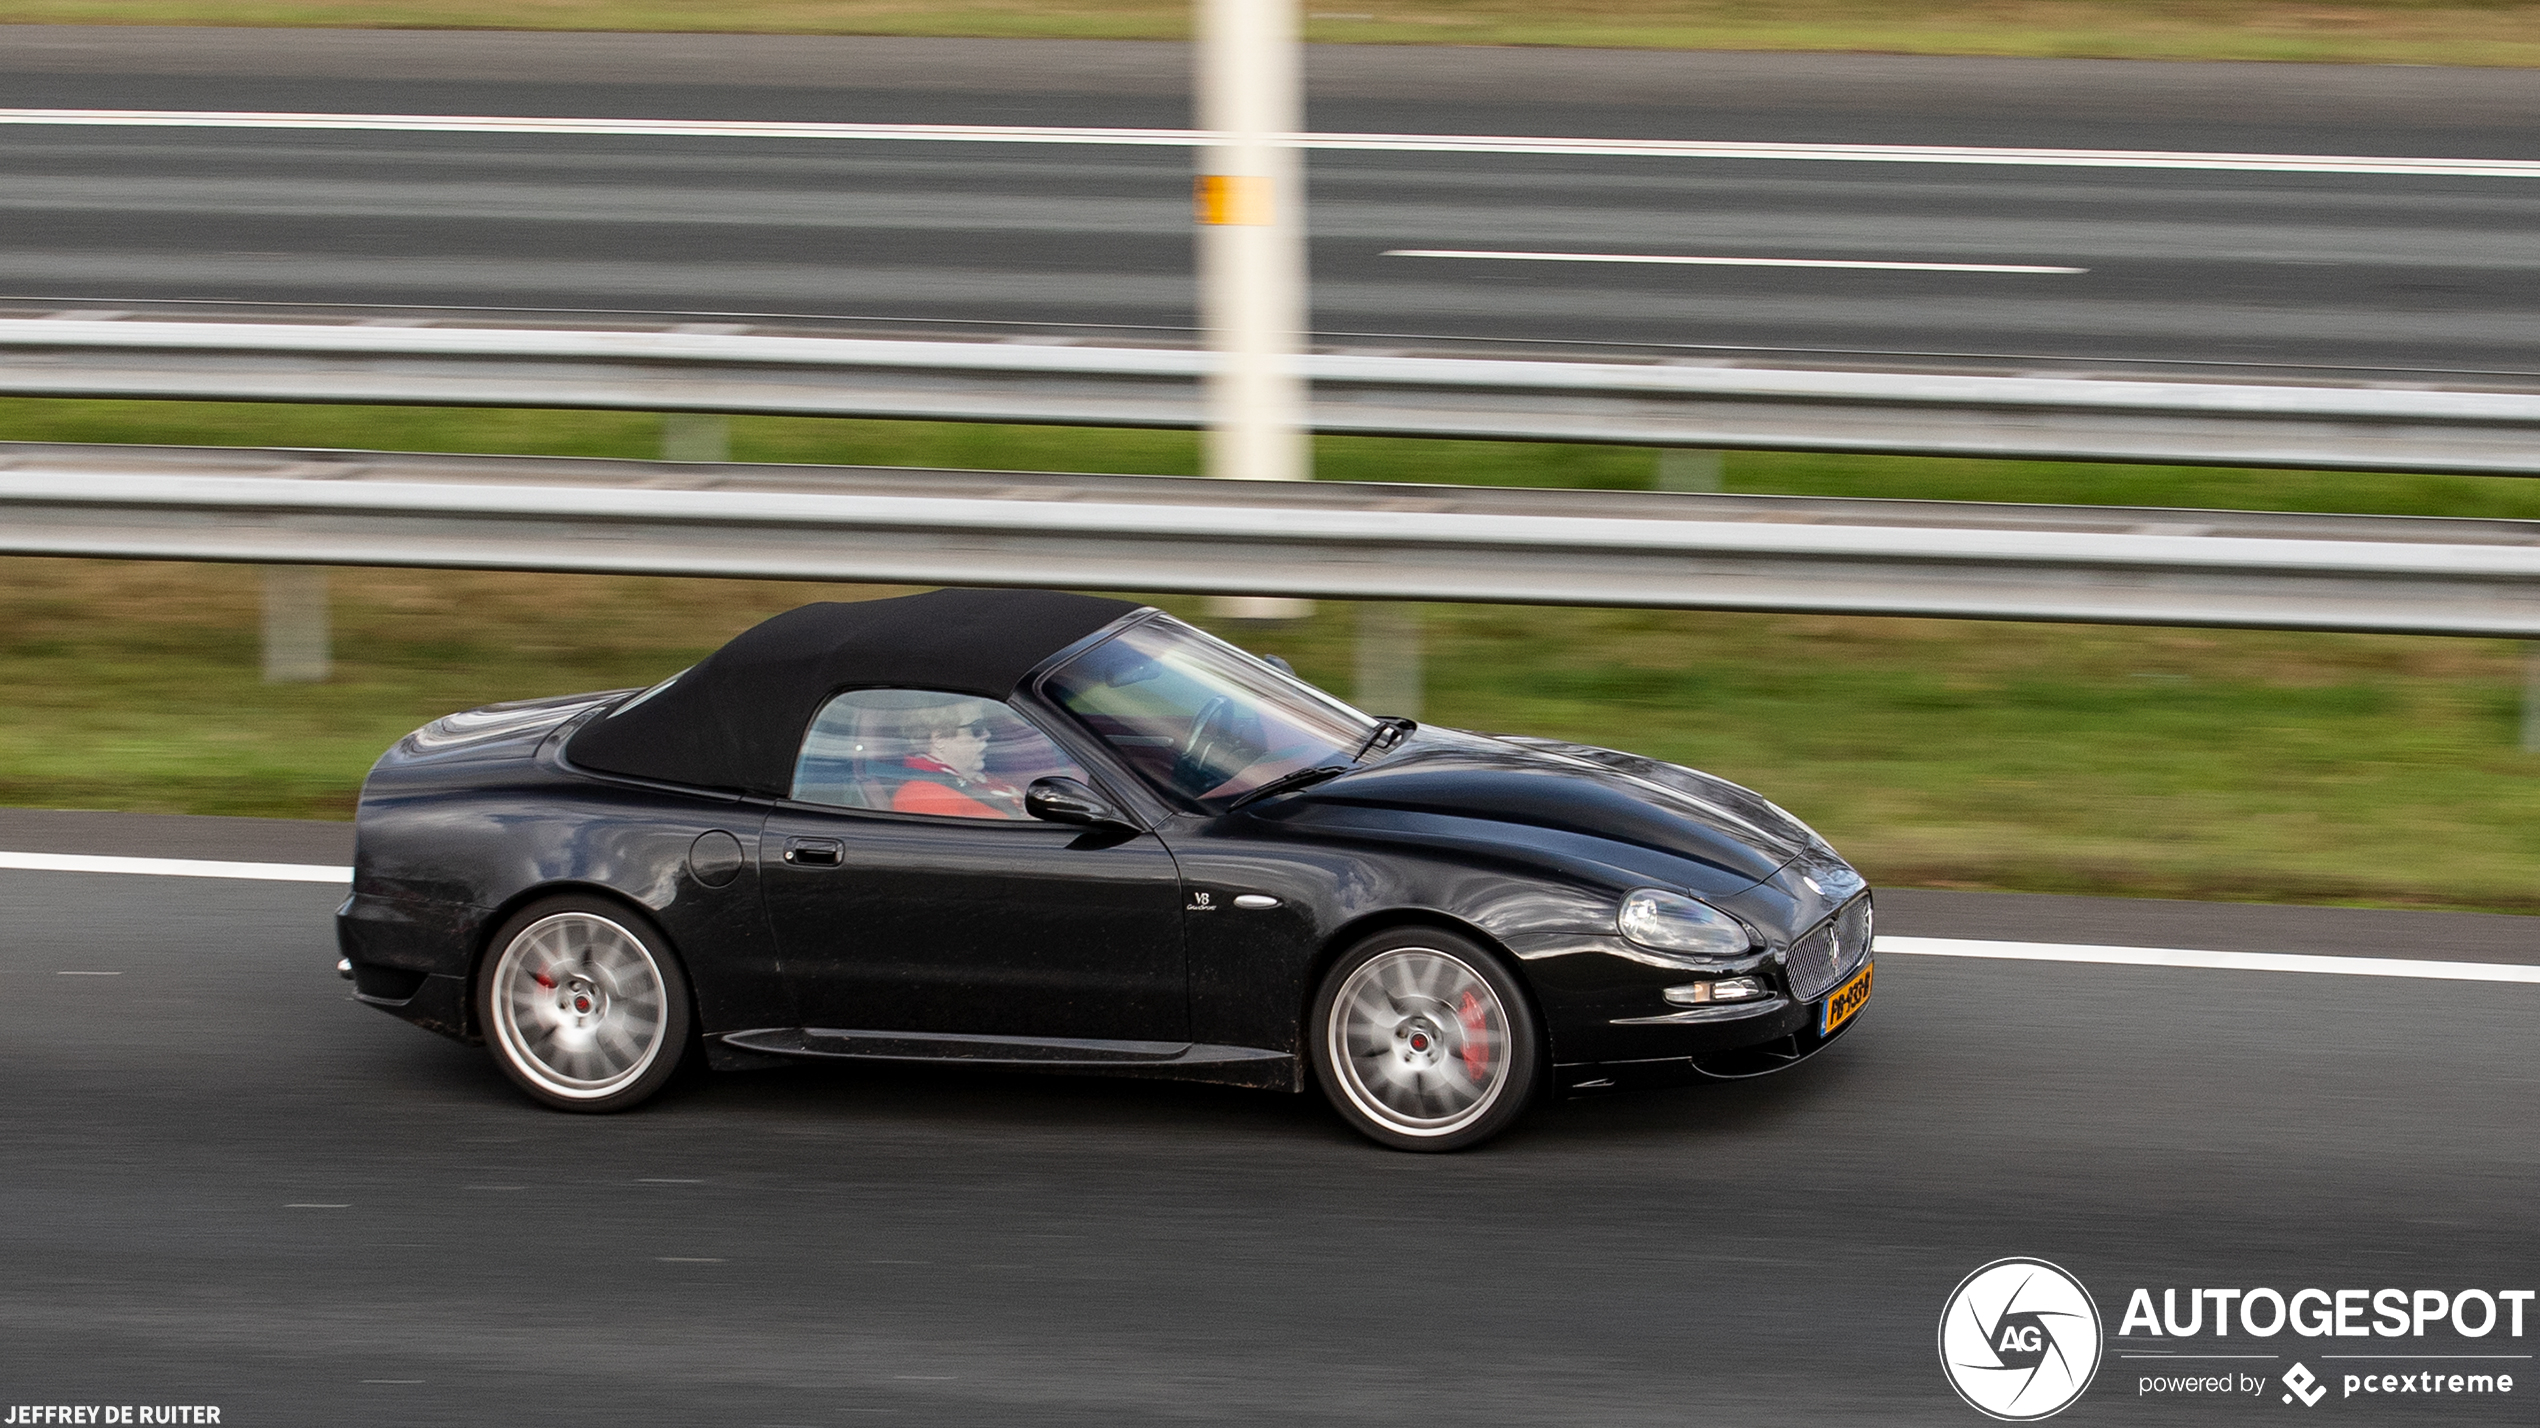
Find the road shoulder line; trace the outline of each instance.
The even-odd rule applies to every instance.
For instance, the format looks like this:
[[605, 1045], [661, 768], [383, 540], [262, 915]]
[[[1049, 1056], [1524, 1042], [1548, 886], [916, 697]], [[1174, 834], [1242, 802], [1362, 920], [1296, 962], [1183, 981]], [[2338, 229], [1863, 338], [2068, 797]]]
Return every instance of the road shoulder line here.
[[[2401, 978], [2540, 984], [2540, 965], [2329, 955], [2267, 953], [1918, 937], [1890, 935], [1876, 939], [1879, 954]], [[0, 869], [349, 885], [353, 870], [348, 866], [0, 851]]]
[[[1556, 136], [1305, 132], [1274, 136], [1276, 140], [1305, 150], [1778, 161], [2521, 178], [2540, 177], [2540, 164], [2524, 160], [2399, 156], [1892, 144], [1709, 141]], [[1212, 131], [1168, 128], [912, 123], [646, 119], [611, 117], [41, 108], [0, 108], [0, 126], [237, 129], [716, 138], [1206, 148], [1225, 142]]]
[[351, 867], [327, 865], [37, 853], [0, 851], [0, 869], [295, 882], [348, 884], [353, 876]]
[[1891, 955], [1938, 956], [2227, 970], [2540, 984], [2540, 966], [2530, 965], [2351, 956], [2265, 953], [1884, 936], [1876, 939], [1875, 951]]

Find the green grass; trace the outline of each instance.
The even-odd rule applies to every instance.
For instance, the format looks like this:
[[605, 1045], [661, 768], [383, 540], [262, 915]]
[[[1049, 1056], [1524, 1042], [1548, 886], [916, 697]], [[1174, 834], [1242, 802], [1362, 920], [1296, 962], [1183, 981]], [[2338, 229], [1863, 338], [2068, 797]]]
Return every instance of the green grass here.
[[[1761, 615], [1437, 606], [1426, 609], [1428, 717], [1452, 725], [1572, 737], [1686, 761], [1754, 785], [1818, 825], [1884, 883], [2540, 910], [2540, 758], [2516, 751], [2522, 652], [2507, 642]], [[760, 618], [832, 591], [795, 584], [382, 570], [333, 573], [338, 677], [323, 686], [269, 686], [258, 681], [256, 572], [233, 566], [0, 559], [0, 803], [343, 818], [376, 751], [426, 718], [492, 700], [651, 682]], [[1730, 453], [1725, 484], [1739, 491], [2540, 517], [2540, 481]], [[661, 420], [622, 414], [0, 400], [0, 439], [324, 446], [616, 456], [654, 455]], [[1172, 473], [1196, 470], [1197, 442], [1187, 433], [742, 418], [730, 430], [741, 459]], [[1657, 463], [1646, 449], [1340, 438], [1317, 443], [1324, 477], [1606, 488], [1648, 485]], [[1355, 610], [1327, 601], [1304, 623], [1227, 632], [1347, 692]]]
[[[1460, 607], [1432, 611], [1431, 709], [1444, 723], [1558, 735], [1650, 753], [1752, 784], [1813, 823], [1883, 883], [2290, 901], [2419, 902], [2540, 911], [2540, 758], [2515, 752], [2517, 658], [2502, 643], [1859, 619]], [[1333, 672], [1335, 649], [1299, 665]]]
[[[2486, 65], [2540, 65], [2540, 11], [2525, 0], [2422, 3], [2418, 0], [1948, 0], [1924, 6], [1897, 0], [1826, 0], [1802, 8], [1720, 0], [1348, 0], [1346, 5], [1306, 0], [1306, 35], [1325, 42], [1588, 46], [1749, 50], [1840, 50], [1938, 54]], [[678, 0], [0, 0], [0, 23], [149, 24], [876, 34], [1129, 39], [1182, 37], [1189, 25], [1189, 0], [728, 0], [709, 6]]]
[[[1724, 489], [1746, 493], [2161, 506], [2540, 519], [2540, 481], [2451, 476], [1741, 452], [1726, 457]], [[662, 418], [632, 413], [0, 398], [0, 440], [273, 446], [634, 458], [660, 455]], [[741, 416], [729, 422], [732, 455], [744, 461], [1191, 475], [1200, 472], [1199, 438], [1186, 432]], [[1324, 436], [1316, 441], [1316, 473], [1325, 479], [1617, 489], [1647, 487], [1655, 479], [1656, 455], [1645, 448]]]

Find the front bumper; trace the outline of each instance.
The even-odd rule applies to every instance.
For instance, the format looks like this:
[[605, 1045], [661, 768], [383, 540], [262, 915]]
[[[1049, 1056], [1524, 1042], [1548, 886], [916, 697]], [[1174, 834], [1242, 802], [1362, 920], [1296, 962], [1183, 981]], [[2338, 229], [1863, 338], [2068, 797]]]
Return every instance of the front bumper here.
[[[1793, 860], [1769, 879], [1709, 901], [1757, 931], [1758, 949], [1730, 959], [1678, 954], [1638, 946], [1610, 930], [1503, 938], [1538, 992], [1561, 1085], [1601, 1090], [1597, 1083], [1761, 1074], [1806, 1059], [1849, 1026], [1842, 1017], [1832, 1035], [1823, 1032], [1826, 998], [1855, 981], [1870, 964], [1872, 897], [1859, 874], [1827, 850]], [[1754, 1000], [1681, 1008], [1669, 1004], [1668, 987], [1729, 978], [1754, 978], [1771, 994]]]
[[[1555, 1086], [1562, 1095], [1587, 1094], [1629, 1087], [1683, 1085], [1698, 1081], [1747, 1079], [1783, 1070], [1802, 1062], [1848, 1034], [1866, 1010], [1866, 1003], [1854, 1010], [1830, 1032], [1819, 1032], [1826, 1000], [1799, 1004], [1783, 996], [1752, 1004], [1749, 1015], [1735, 1018], [1722, 1017], [1699, 1023], [1709, 1034], [1680, 1054], [1577, 1062], [1555, 1061]], [[1858, 970], [1868, 970], [1874, 963], [1866, 958]], [[1722, 1007], [1713, 1009], [1725, 1013], [1738, 1008]]]
[[[1831, 970], [1835, 980], [1815, 997], [1798, 996], [1790, 956], [1797, 943], [1833, 922], [1839, 905], [1829, 898], [1822, 907], [1797, 907], [1798, 935], [1771, 936], [1771, 947], [1734, 958], [1710, 959], [1654, 952], [1612, 935], [1547, 935], [1507, 939], [1544, 1011], [1557, 1081], [1564, 1091], [1757, 1075], [1795, 1064], [1839, 1037], [1850, 1025], [1846, 1019], [1830, 1034], [1821, 1032], [1826, 999], [1870, 965], [1865, 943], [1832, 968], [1811, 968], [1813, 991]], [[1736, 977], [1755, 978], [1769, 994], [1752, 1000], [1678, 1008], [1664, 999], [1668, 987]]]

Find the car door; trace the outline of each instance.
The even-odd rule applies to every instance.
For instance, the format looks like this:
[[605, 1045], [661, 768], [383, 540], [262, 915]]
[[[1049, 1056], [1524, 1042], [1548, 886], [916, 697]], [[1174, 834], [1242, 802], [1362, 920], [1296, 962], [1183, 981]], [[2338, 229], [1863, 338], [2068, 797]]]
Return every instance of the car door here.
[[806, 1028], [919, 1035], [1182, 1043], [1189, 1027], [1179, 879], [1172, 856], [1154, 834], [1093, 830], [1038, 821], [1022, 813], [1021, 790], [1038, 776], [1087, 777], [1086, 772], [1027, 721], [998, 701], [932, 690], [850, 690], [829, 700], [806, 735], [790, 797], [772, 809], [760, 840], [762, 894]]

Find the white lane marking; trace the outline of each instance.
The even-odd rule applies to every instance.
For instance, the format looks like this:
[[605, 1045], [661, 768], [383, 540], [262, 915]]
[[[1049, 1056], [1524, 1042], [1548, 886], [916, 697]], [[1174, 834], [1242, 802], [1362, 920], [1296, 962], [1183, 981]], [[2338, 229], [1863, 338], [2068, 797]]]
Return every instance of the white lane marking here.
[[275, 863], [54, 854], [0, 851], [0, 869], [145, 875], [320, 883], [350, 883], [353, 870], [348, 867]]
[[[1335, 132], [1286, 134], [1281, 140], [1309, 150], [1559, 155], [1715, 159], [2525, 178], [2540, 177], [2540, 161], [2422, 157], [1917, 145], [1838, 144]], [[515, 116], [0, 108], [0, 124], [30, 126], [363, 131], [944, 142], [1152, 147], [1214, 147], [1224, 140], [1203, 130], [1046, 126], [835, 123]]]
[[2540, 984], [2540, 965], [2508, 964], [2325, 955], [2285, 954], [1882, 936], [1874, 941], [1877, 953], [1888, 954], [2111, 964], [2205, 969]]
[[306, 1208], [329, 1209], [350, 1208], [350, 1203], [324, 1203], [296, 1202], [287, 1204], [283, 1208]]
[[1386, 250], [1381, 256], [1392, 257], [1550, 262], [1917, 271], [2013, 274], [2082, 274], [2090, 271], [2082, 267], [1877, 260], [1836, 260], [1711, 256], [1649, 255], [1429, 249]]
[[103, 971], [65, 970], [57, 971], [56, 975], [79, 977], [115, 977], [124, 974], [120, 971]]
[[[2473, 963], [2448, 961], [1924, 938], [1888, 935], [1876, 939], [1879, 953], [2157, 966], [2540, 984], [2540, 965]], [[348, 884], [353, 870], [335, 866], [0, 852], [0, 869], [107, 873]], [[120, 973], [62, 973], [62, 975], [120, 975]]]

